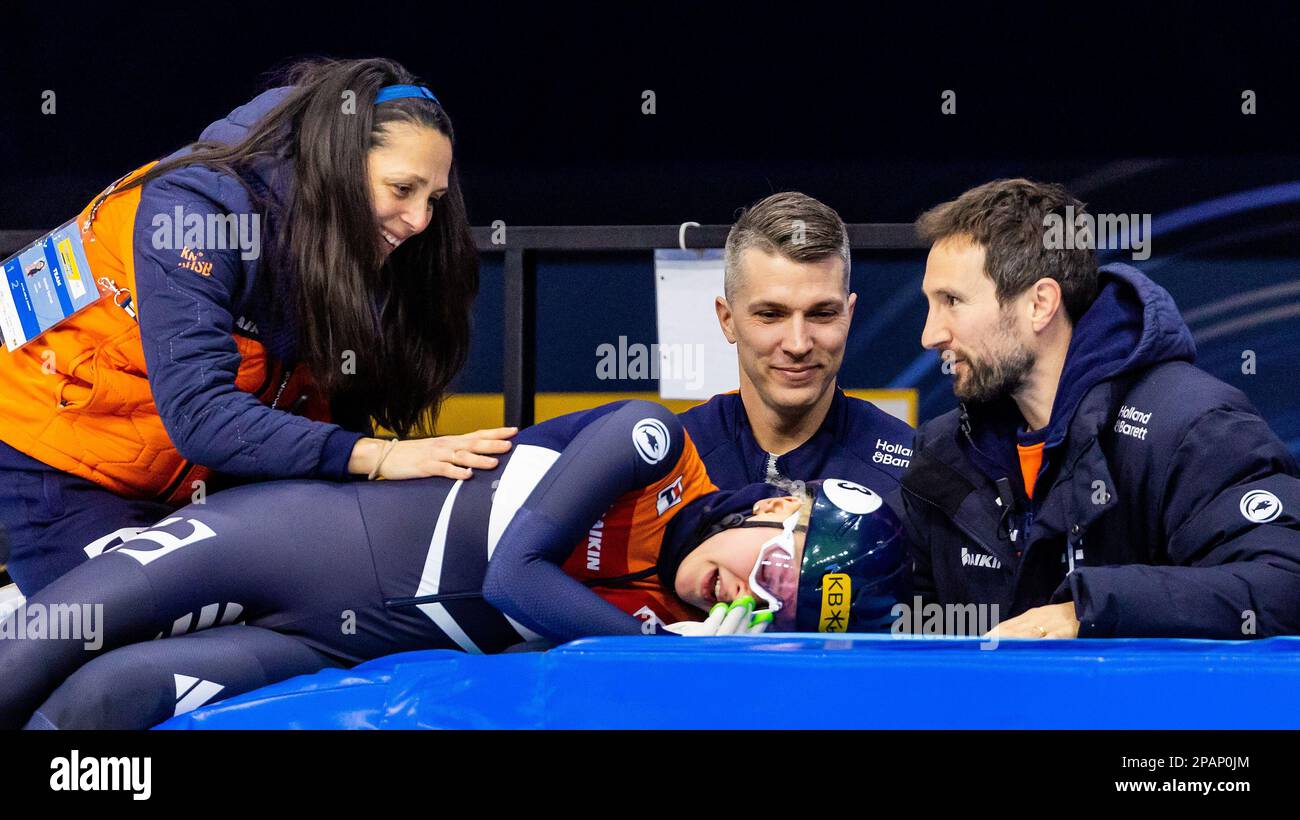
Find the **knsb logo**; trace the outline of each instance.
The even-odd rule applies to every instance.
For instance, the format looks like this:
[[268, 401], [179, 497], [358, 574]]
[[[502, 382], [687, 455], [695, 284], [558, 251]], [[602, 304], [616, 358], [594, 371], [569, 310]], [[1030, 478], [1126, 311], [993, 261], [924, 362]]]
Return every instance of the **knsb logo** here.
[[849, 624], [851, 593], [851, 577], [844, 573], [830, 573], [823, 577], [822, 598], [818, 628], [818, 632], [846, 632]]
[[657, 419], [647, 418], [636, 423], [632, 433], [633, 442], [637, 452], [643, 460], [652, 465], [661, 461], [668, 453], [670, 441], [669, 433], [665, 425]]
[[682, 485], [683, 477], [679, 475], [673, 483], [658, 493], [656, 501], [657, 515], [662, 516], [667, 510], [681, 502], [683, 495]]
[[1240, 502], [1239, 507], [1241, 514], [1249, 521], [1260, 524], [1274, 521], [1281, 513], [1283, 508], [1280, 499], [1271, 492], [1264, 490], [1252, 490], [1244, 494]]
[[180, 251], [180, 256], [183, 261], [178, 264], [178, 268], [191, 270], [205, 277], [210, 277], [212, 273], [213, 263], [209, 261], [204, 260], [202, 251], [192, 250], [187, 246]]

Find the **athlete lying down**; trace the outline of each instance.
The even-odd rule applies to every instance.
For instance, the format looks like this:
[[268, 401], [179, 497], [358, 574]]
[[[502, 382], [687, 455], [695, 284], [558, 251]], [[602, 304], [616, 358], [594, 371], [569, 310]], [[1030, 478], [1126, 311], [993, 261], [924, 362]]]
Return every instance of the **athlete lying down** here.
[[593, 635], [692, 634], [761, 630], [866, 631], [887, 629], [893, 604], [906, 598], [911, 569], [898, 520], [872, 489], [838, 479], [810, 483], [798, 496], [768, 484], [718, 493], [677, 417], [655, 403], [632, 400], [564, 416], [521, 431], [496, 468], [462, 482], [439, 478], [392, 482], [279, 481], [231, 489], [181, 511], [53, 582], [24, 605], [29, 610], [102, 603], [100, 647], [78, 635], [31, 639], [12, 629], [0, 631], [0, 728], [144, 728], [193, 708], [287, 678], [403, 651], [436, 648], [492, 653], [526, 641], [562, 642]]

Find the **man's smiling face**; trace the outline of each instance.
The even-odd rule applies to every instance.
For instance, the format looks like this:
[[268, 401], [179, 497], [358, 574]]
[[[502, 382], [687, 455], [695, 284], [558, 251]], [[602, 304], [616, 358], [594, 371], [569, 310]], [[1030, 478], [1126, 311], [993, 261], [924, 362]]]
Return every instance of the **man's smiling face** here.
[[748, 382], [765, 404], [784, 415], [803, 411], [813, 406], [833, 386], [843, 358], [856, 297], [847, 291], [844, 263], [837, 255], [811, 262], [799, 262], [751, 246], [740, 255], [741, 283], [730, 302], [720, 297], [717, 304], [719, 318], [728, 340], [736, 344], [743, 386]]

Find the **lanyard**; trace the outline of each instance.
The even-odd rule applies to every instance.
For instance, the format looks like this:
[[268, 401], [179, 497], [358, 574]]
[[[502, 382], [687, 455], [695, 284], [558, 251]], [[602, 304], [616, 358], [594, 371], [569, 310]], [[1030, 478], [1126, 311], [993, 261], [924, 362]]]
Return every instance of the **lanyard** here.
[[[130, 290], [119, 288], [109, 277], [100, 277], [97, 281], [100, 285], [112, 291], [114, 303], [138, 323], [138, 315], [134, 308], [133, 298]], [[121, 176], [101, 193], [94, 204], [82, 227], [83, 233], [88, 232], [93, 233], [92, 225], [100, 207], [119, 185], [129, 177], [130, 173]]]

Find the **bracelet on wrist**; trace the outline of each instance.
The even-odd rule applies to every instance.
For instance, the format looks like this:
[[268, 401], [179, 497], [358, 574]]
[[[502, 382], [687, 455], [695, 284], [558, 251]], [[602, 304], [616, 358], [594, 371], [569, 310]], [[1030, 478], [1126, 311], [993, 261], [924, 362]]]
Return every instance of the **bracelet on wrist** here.
[[379, 456], [374, 467], [368, 475], [368, 480], [375, 480], [379, 478], [382, 465], [389, 454], [395, 447], [399, 440], [398, 438], [394, 438], [384, 444], [384, 447]]

